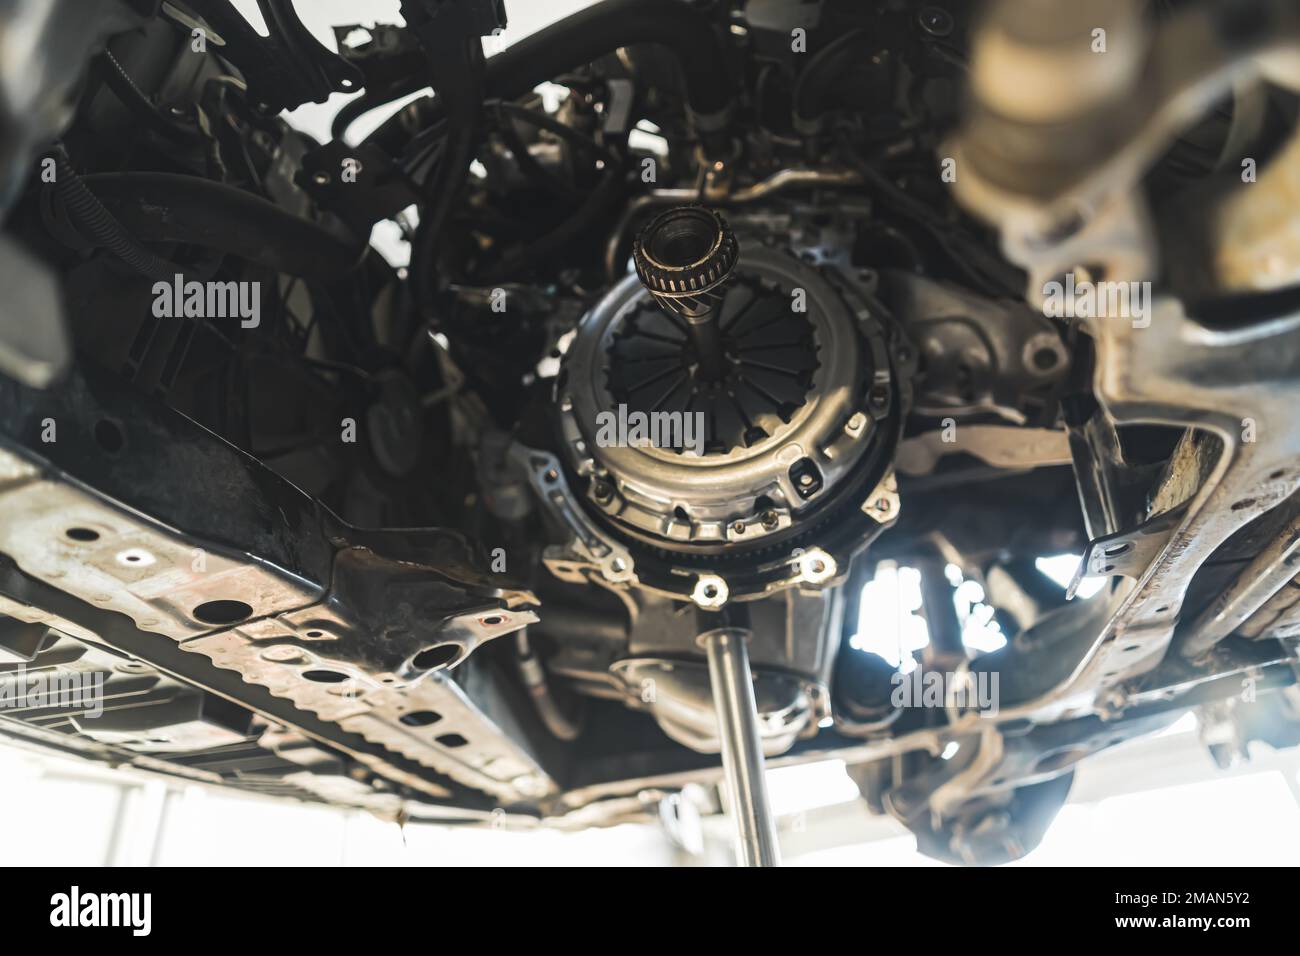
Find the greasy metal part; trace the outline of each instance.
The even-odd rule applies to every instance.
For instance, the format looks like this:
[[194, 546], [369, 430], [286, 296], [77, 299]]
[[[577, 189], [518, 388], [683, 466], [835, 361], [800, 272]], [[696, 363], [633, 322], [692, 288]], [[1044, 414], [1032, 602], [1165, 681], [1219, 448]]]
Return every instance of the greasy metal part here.
[[[1001, 227], [1004, 251], [1029, 271], [1028, 298], [1037, 303], [1046, 282], [1081, 265], [1095, 266], [1106, 279], [1146, 279], [1156, 270], [1151, 232], [1138, 184], [1144, 172], [1178, 134], [1244, 81], [1259, 76], [1295, 47], [1300, 36], [1300, 15], [1287, 0], [1265, 0], [1245, 23], [1225, 24], [1215, 3], [1192, 5], [1163, 21], [1149, 38], [1133, 18], [1134, 2], [1109, 0], [1098, 16], [1116, 21], [1105, 34], [1106, 54], [1052, 55], [1064, 47], [1090, 52], [1102, 21], [1071, 0], [1045, 0], [1028, 8], [1014, 0], [1001, 0], [973, 39], [972, 74], [979, 79], [969, 121], [944, 150], [963, 171], [954, 186], [964, 205]], [[1139, 95], [1134, 56], [1145, 61]], [[1252, 195], [1251, 207], [1266, 200]]]
[[545, 666], [532, 649], [525, 629], [521, 629], [516, 636], [516, 659], [521, 679], [525, 685], [541, 719], [551, 733], [558, 739], [566, 741], [575, 741], [582, 731], [582, 722], [569, 716], [559, 702], [551, 688]]
[[[596, 447], [651, 447], [669, 451], [668, 462], [698, 457], [717, 459], [742, 448], [755, 448], [781, 431], [809, 401], [815, 373], [820, 365], [815, 323], [790, 306], [792, 302], [776, 284], [747, 274], [726, 289], [698, 324], [640, 300], [617, 320], [601, 357], [604, 389], [599, 398], [609, 404], [597, 414]], [[717, 350], [717, 369], [707, 369], [699, 352], [701, 338]], [[642, 426], [639, 433], [632, 428], [638, 420]], [[615, 427], [602, 427], [602, 417]]]
[[754, 693], [745, 643], [749, 636], [747, 630], [736, 628], [720, 628], [700, 634], [699, 641], [707, 653], [710, 681], [714, 698], [731, 813], [737, 829], [736, 849], [738, 861], [742, 866], [778, 866], [780, 862], [775, 822], [768, 799]]
[[[709, 202], [723, 206], [747, 205], [791, 189], [816, 187], [827, 188], [847, 187], [861, 183], [861, 176], [856, 171], [836, 168], [816, 169], [796, 167], [783, 169], [752, 185], [740, 188], [723, 195], [711, 196]], [[605, 263], [607, 278], [613, 282], [625, 272], [618, 259], [628, 228], [639, 213], [652, 206], [668, 206], [698, 201], [701, 197], [699, 190], [691, 188], [663, 188], [637, 197], [629, 202], [606, 244]]]
[[628, 550], [593, 524], [573, 498], [559, 460], [549, 453], [515, 444], [510, 447], [509, 456], [524, 472], [550, 517], [568, 532], [570, 536], [566, 543], [549, 547], [544, 551], [543, 560], [551, 571], [562, 580], [580, 583], [585, 582], [587, 572], [595, 572], [605, 583], [613, 585], [628, 585], [637, 583], [635, 565]]
[[[642, 332], [640, 322], [669, 322], [632, 275], [613, 288], [582, 321], [568, 346], [557, 381], [558, 425], [568, 472], [542, 483], [550, 468], [532, 467], [533, 487], [546, 498], [567, 539], [547, 556], [548, 566], [567, 580], [581, 580], [593, 570], [600, 585], [628, 585], [710, 608], [722, 600], [746, 601], [793, 586], [826, 588], [843, 578], [853, 557], [899, 517], [899, 496], [890, 461], [910, 394], [908, 382], [894, 371], [912, 353], [889, 333], [884, 309], [875, 297], [878, 275], [812, 249], [806, 256], [816, 269], [794, 258], [805, 251], [797, 237], [786, 254], [774, 234], [771, 241], [747, 242], [724, 305], [723, 324], [752, 304], [775, 323], [797, 320], [817, 349], [800, 394], [779, 410], [760, 410], [744, 422], [744, 431], [705, 414], [705, 455], [620, 439], [622, 418], [636, 409], [614, 391], [612, 344], [622, 358], [627, 328]], [[616, 540], [626, 546], [619, 567], [635, 559], [635, 573], [613, 581], [608, 574]], [[756, 343], [791, 361], [789, 336]], [[700, 582], [714, 582], [709, 594]]]
[[1101, 320], [1090, 326], [1097, 343], [1096, 394], [1116, 421], [1184, 425], [1212, 437], [1194, 444], [1195, 457], [1174, 457], [1180, 466], [1165, 476], [1165, 485], [1177, 489], [1172, 499], [1156, 489], [1151, 519], [1179, 508], [1174, 528], [1130, 590], [1117, 593], [1112, 616], [1071, 677], [1051, 698], [1089, 687], [1098, 688], [1155, 667], [1169, 642], [1193, 574], [1232, 533], [1290, 496], [1300, 484], [1300, 466], [1294, 450], [1300, 446], [1300, 427], [1293, 413], [1300, 391], [1293, 372], [1300, 357], [1300, 315], [1291, 315], [1231, 330], [1211, 330], [1189, 318], [1175, 300], [1157, 300], [1149, 327], [1135, 328], [1127, 321]]
[[638, 278], [657, 303], [671, 315], [683, 318], [698, 368], [697, 377], [706, 382], [719, 382], [726, 376], [728, 367], [719, 315], [723, 299], [722, 290], [734, 271], [738, 254], [738, 244], [734, 234], [720, 215], [699, 205], [686, 205], [660, 214], [642, 230], [634, 244], [633, 257]]
[[1247, 621], [1271, 598], [1297, 576], [1297, 567], [1300, 563], [1300, 515], [1291, 520], [1274, 540], [1252, 560], [1197, 618], [1182, 637], [1179, 650], [1185, 657], [1196, 658], [1205, 653]]
[[[134, 642], [137, 629], [211, 663], [170, 665], [202, 685], [212, 665], [238, 673], [245, 685], [257, 685], [324, 724], [383, 748], [392, 755], [509, 802], [541, 796], [555, 787], [531, 755], [504, 734], [445, 671], [463, 661], [476, 645], [536, 621], [527, 592], [505, 590], [473, 566], [464, 540], [444, 530], [368, 531], [348, 527], [284, 480], [175, 412], [149, 402], [103, 373], [79, 370], [63, 389], [45, 394], [1, 381], [0, 454], [0, 549], [26, 574], [135, 625], [123, 638]], [[49, 420], [58, 424], [57, 441], [31, 443]], [[107, 458], [113, 462], [107, 473], [95, 470]]]
[[734, 597], [733, 583], [744, 597], [772, 594], [793, 586], [830, 587], [845, 573], [851, 553], [866, 546], [878, 531], [895, 523], [901, 510], [895, 475], [889, 471], [865, 497], [859, 511], [872, 520], [865, 535], [851, 536], [841, 562], [823, 547], [796, 548], [789, 554], [764, 557], [755, 567], [723, 576], [719, 573], [672, 568], [650, 576], [640, 573], [630, 550], [595, 524], [574, 498], [558, 460], [549, 453], [516, 444], [512, 445], [508, 456], [527, 477], [553, 526], [561, 531], [562, 541], [543, 549], [543, 562], [558, 579], [577, 584], [592, 582], [622, 595], [625, 605], [632, 600], [626, 589], [631, 587], [678, 600], [690, 600], [703, 610], [718, 610]]
[[931, 474], [942, 457], [955, 454], [969, 454], [999, 469], [1018, 470], [1071, 464], [1068, 432], [1053, 429], [977, 424], [962, 424], [955, 432], [950, 441], [943, 430], [926, 432], [903, 439], [900, 443], [895, 465], [900, 473], [911, 476]]
[[[638, 589], [626, 596], [638, 608], [628, 628], [585, 626], [553, 601], [544, 600], [543, 621], [531, 632], [547, 636], [546, 670], [550, 679], [588, 695], [622, 701], [628, 708], [651, 715], [670, 738], [698, 753], [717, 754], [720, 746], [706, 663], [696, 640], [700, 631], [716, 625], [699, 623], [680, 603]], [[783, 753], [798, 741], [818, 734], [817, 722], [828, 715], [830, 677], [841, 631], [838, 591], [788, 588], [766, 598], [735, 605], [724, 602], [699, 611], [714, 617], [719, 613], [745, 615], [752, 635], [747, 645], [765, 754]], [[598, 619], [598, 607], [587, 611]]]
[[[175, 640], [180, 650], [198, 654], [343, 730], [505, 800], [515, 794], [540, 795], [549, 787], [535, 762], [512, 751], [455, 683], [436, 671], [464, 657], [466, 646], [537, 620], [534, 612], [504, 610], [493, 602], [454, 617], [435, 611], [417, 595], [428, 584], [400, 585], [402, 569], [391, 565], [373, 568], [387, 578], [380, 591], [397, 608], [404, 601], [430, 618], [438, 637], [403, 641], [395, 620], [358, 619], [349, 563], [368, 554], [356, 549], [340, 553], [332, 588], [328, 592], [273, 567], [173, 533], [71, 486], [45, 480], [14, 455], [0, 451], [0, 466], [11, 480], [0, 497], [0, 551], [11, 555], [22, 570], [86, 601], [127, 616], [139, 627]], [[472, 762], [437, 740], [475, 741]], [[376, 656], [375, 637], [386, 636], [394, 653]], [[214, 628], [219, 615], [241, 615], [241, 622]]]
[[[1043, 407], [1053, 401], [1052, 393], [1069, 374], [1073, 360], [1062, 338], [1059, 324], [1022, 302], [989, 298], [956, 285], [893, 268], [879, 272], [879, 295], [915, 347], [918, 372], [911, 384], [913, 413], [941, 419], [990, 413], [1021, 427], [1042, 416]], [[964, 422], [956, 435], [959, 445], [967, 440]]]
[[1102, 536], [1090, 542], [1067, 589], [1067, 597], [1072, 599], [1084, 577], [1122, 576], [1138, 580], [1158, 555], [1165, 549], [1187, 510], [1184, 504], [1167, 511], [1162, 512], [1135, 528]]
[[[702, 753], [720, 753], [725, 745], [717, 717], [709, 670], [703, 662], [652, 658], [629, 658], [615, 662], [610, 671], [623, 681], [634, 704], [650, 711], [667, 736], [685, 746]], [[797, 738], [805, 733], [814, 717], [813, 699], [819, 688], [807, 680], [781, 670], [752, 665], [751, 670], [760, 746], [764, 754], [775, 755], [787, 751]]]
[[[970, 77], [972, 92], [985, 107], [1003, 116], [1028, 124], [1056, 122], [1124, 98], [1141, 67], [1145, 33], [1138, 0], [1095, 0], [1087, 5], [1038, 1], [1030, 4], [992, 3], [975, 38]], [[1094, 29], [1103, 31], [1107, 42], [1104, 67], [1097, 67], [1097, 51], [1083, 39], [1092, 39]]]
[[[1036, 32], [1089, 49], [1094, 25], [1082, 23], [1076, 3], [1043, 0], [1025, 21], [1020, 4], [1002, 1], [988, 19], [996, 28], [975, 33], [973, 72], [982, 77], [968, 123], [946, 149], [963, 171], [955, 187], [963, 204], [1000, 227], [1005, 253], [1029, 271], [1028, 300], [1041, 303], [1049, 281], [1078, 270], [1090, 281], [1145, 282], [1156, 275], [1156, 253], [1138, 180], [1178, 132], [1196, 120], [1241, 79], [1261, 70], [1256, 56], [1295, 48], [1300, 21], [1292, 4], [1265, 3], [1260, 10], [1264, 30], [1224, 31], [1211, 5], [1191, 6], [1160, 24], [1147, 49], [1142, 96], [1134, 95], [1137, 73], [1099, 55], [1049, 79], [1061, 96], [1030, 102], [1038, 93], [1024, 88], [1053, 66], [1035, 58], [1034, 43], [1020, 43], [1020, 57], [997, 53], [1008, 35], [1024, 41]], [[1111, 488], [1110, 505], [1088, 511], [1090, 535], [1101, 540], [1183, 505], [1174, 527], [1133, 585], [1114, 589], [1105, 626], [1086, 645], [1064, 681], [1012, 711], [1054, 715], [1082, 707], [1103, 688], [1155, 668], [1168, 648], [1181, 604], [1194, 573], [1232, 533], [1291, 494], [1298, 481], [1295, 455], [1300, 439], [1290, 408], [1300, 396], [1293, 374], [1300, 351], [1300, 316], [1282, 316], [1229, 331], [1210, 329], [1185, 314], [1179, 302], [1157, 298], [1145, 315], [1085, 317], [1084, 321], [1096, 344], [1095, 393], [1111, 423], [1150, 423], [1189, 427], [1199, 439], [1151, 497], [1145, 514], [1121, 515]], [[1083, 492], [1104, 491], [1104, 475], [1082, 470]], [[1132, 4], [1108, 4], [1105, 9], [1123, 21]], [[1096, 444], [1094, 433], [1093, 462], [1117, 457]], [[1141, 44], [1139, 30], [1109, 41]]]
[[729, 589], [725, 579], [715, 574], [702, 574], [697, 579], [691, 593], [691, 600], [702, 610], [717, 610], [726, 604], [729, 598]]
[[1120, 480], [1125, 465], [1115, 423], [1099, 409], [1083, 424], [1069, 427], [1068, 443], [1086, 529], [1090, 539], [1100, 539], [1119, 531], [1125, 524], [1118, 501]]
[[[963, 716], [956, 725], [939, 725], [886, 736], [875, 733], [857, 740], [840, 728], [833, 734], [825, 732], [812, 740], [799, 743], [786, 754], [766, 759], [765, 766], [776, 769], [830, 759], [842, 760], [849, 765], [893, 758], [914, 752], [923, 753], [936, 760], [954, 743], [960, 747], [991, 724], [1013, 721], [1023, 730], [1023, 713], [1000, 711], [996, 719], [973, 713]], [[1262, 656], [1247, 665], [1235, 665], [1218, 674], [1196, 672], [1185, 679], [1133, 695], [1152, 711], [1178, 715], [1189, 707], [1219, 697], [1241, 695], [1241, 679], [1248, 674], [1257, 679], [1260, 693], [1293, 684], [1292, 660], [1282, 653]], [[575, 807], [621, 795], [634, 794], [647, 788], [678, 789], [686, 783], [712, 784], [718, 780], [718, 769], [700, 763], [681, 767], [671, 772], [665, 770], [630, 779], [584, 779], [576, 782], [560, 797], [559, 806]], [[1066, 723], [1040, 725], [1045, 731], [1072, 734], [1079, 721], [1097, 721], [1096, 715], [1079, 717]], [[1098, 730], [1099, 742], [1114, 738], [1131, 718], [1127, 713], [1123, 722], [1107, 721]], [[1014, 781], [998, 784], [994, 789], [1008, 789]], [[1003, 734], [1005, 744], [1016, 739], [1014, 734]], [[982, 787], [993, 783], [996, 777], [976, 783]]]
[[[210, 691], [274, 722], [294, 727], [309, 738], [329, 745], [380, 777], [434, 800], [455, 799], [464, 806], [486, 803], [481, 793], [464, 788], [450, 777], [444, 777], [320, 718], [311, 712], [297, 710], [290, 702], [272, 695], [267, 689], [245, 682], [240, 675], [212, 667], [199, 656], [187, 653], [173, 639], [139, 629], [124, 615], [89, 604], [22, 573], [10, 561], [0, 562], [0, 590], [11, 600], [39, 610], [39, 618], [67, 634], [104, 644], [139, 661], [149, 661], [148, 669], [172, 675], [190, 685]], [[123, 749], [124, 761], [144, 768], [195, 777], [200, 771]], [[50, 732], [47, 741], [84, 751], [95, 750], [88, 738]], [[22, 734], [47, 733], [25, 723]], [[216, 774], [202, 773], [202, 779], [214, 783], [221, 781]]]
[[[751, 416], [745, 442], [701, 455], [686, 455], [676, 449], [603, 442], [598, 423], [619, 408], [608, 387], [607, 355], [631, 314], [649, 297], [633, 275], [617, 285], [584, 319], [564, 361], [566, 376], [559, 400], [565, 451], [577, 475], [602, 479], [591, 483], [592, 503], [620, 523], [672, 544], [746, 543], [788, 530], [799, 514], [821, 503], [843, 481], [877, 438], [880, 409], [863, 401], [863, 379], [870, 375], [878, 390], [887, 389], [888, 359], [858, 345], [860, 331], [846, 302], [821, 276], [790, 257], [765, 248], [746, 247], [737, 266], [738, 277], [772, 285], [772, 291], [733, 290], [723, 322], [734, 321], [751, 305], [787, 310], [812, 327], [817, 357], [802, 404], [787, 411], [767, 408]], [[807, 311], [793, 312], [799, 300], [796, 290], [802, 290]]]
[[[165, 670], [105, 647], [105, 639], [62, 616], [5, 598], [4, 609], [51, 626], [40, 648], [23, 655], [20, 667], [0, 666], [0, 690], [6, 701], [0, 729], [7, 743], [29, 742], [110, 764], [264, 795], [317, 800], [370, 811], [388, 820], [400, 820], [405, 809], [421, 806], [423, 800], [457, 799], [472, 814], [474, 795], [458, 791], [447, 778], [411, 775], [409, 768], [374, 758], [365, 742], [341, 732], [327, 735], [328, 745], [241, 705], [258, 703], [243, 695], [238, 707], [217, 693], [177, 679]], [[34, 582], [23, 581], [7, 562], [0, 586], [40, 599], [48, 596], [25, 590]], [[0, 635], [0, 663], [8, 665], [2, 653], [11, 649], [10, 633]], [[116, 616], [118, 627], [104, 629], [114, 639], [123, 632], [121, 616]]]
[[1252, 639], [1282, 639], [1300, 635], [1300, 574], [1282, 587], [1237, 629], [1241, 636]]
[[[1300, 232], [1297, 228], [1295, 210], [1300, 207], [1300, 134], [1293, 137], [1259, 174], [1258, 180], [1247, 188], [1234, 190], [1212, 208], [1207, 234], [1213, 246], [1207, 259], [1213, 288], [1219, 294], [1276, 290], [1300, 283]], [[1300, 89], [1300, 77], [1292, 76], [1290, 86]], [[1239, 152], [1232, 155], [1238, 162]]]

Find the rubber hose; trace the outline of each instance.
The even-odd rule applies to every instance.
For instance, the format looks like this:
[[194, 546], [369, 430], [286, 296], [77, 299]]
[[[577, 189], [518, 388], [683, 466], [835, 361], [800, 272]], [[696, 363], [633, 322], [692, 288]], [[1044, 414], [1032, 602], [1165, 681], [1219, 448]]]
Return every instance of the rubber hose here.
[[792, 95], [795, 125], [797, 129], [806, 129], [817, 121], [825, 111], [827, 95], [848, 64], [856, 46], [868, 36], [867, 30], [857, 29], [843, 34], [819, 52], [798, 77]]
[[249, 192], [199, 177], [164, 173], [131, 172], [94, 174], [83, 178], [84, 186], [137, 236], [146, 241], [182, 243], [209, 248], [269, 267], [282, 274], [333, 282], [356, 268], [364, 259], [366, 244], [334, 233]]
[[199, 139], [196, 131], [184, 128], [169, 120], [137, 85], [112, 53], [106, 50], [102, 56], [102, 75], [109, 88], [123, 105], [137, 118], [143, 121], [162, 135], [176, 142], [189, 143]]
[[443, 232], [461, 192], [478, 143], [478, 129], [482, 111], [484, 62], [479, 37], [472, 37], [452, 44], [430, 44], [430, 72], [435, 88], [443, 91], [443, 99], [447, 106], [447, 130], [441, 154], [423, 186], [424, 201], [421, 207], [421, 220], [411, 247], [412, 296], [417, 310], [429, 320], [434, 317], [436, 290], [434, 275]]
[[612, 209], [617, 199], [622, 195], [624, 184], [621, 176], [611, 170], [595, 187], [572, 216], [548, 233], [503, 261], [488, 281], [503, 281], [517, 277], [519, 273], [543, 263], [550, 257], [572, 255], [571, 246], [605, 213]]
[[550, 689], [544, 666], [531, 650], [526, 629], [519, 631], [516, 639], [517, 659], [520, 675], [533, 701], [539, 717], [548, 730], [559, 740], [570, 742], [577, 739], [582, 734], [582, 710], [575, 717], [566, 713]]
[[145, 276], [160, 280], [170, 280], [184, 271], [181, 267], [158, 256], [143, 247], [96, 197], [72, 167], [65, 152], [60, 149], [54, 152], [56, 167], [56, 194], [62, 202], [72, 223], [90, 240]]
[[[697, 117], [723, 113], [734, 99], [726, 47], [716, 35], [711, 20], [679, 0], [605, 0], [529, 36], [487, 61], [485, 87], [488, 98], [514, 99], [553, 77], [591, 62], [619, 48], [642, 43], [662, 44], [672, 52], [684, 72], [689, 105]], [[428, 127], [441, 116], [443, 107], [434, 97], [424, 97], [395, 114], [366, 139], [396, 155], [410, 137], [409, 129]], [[392, 94], [394, 99], [429, 85], [422, 75]]]

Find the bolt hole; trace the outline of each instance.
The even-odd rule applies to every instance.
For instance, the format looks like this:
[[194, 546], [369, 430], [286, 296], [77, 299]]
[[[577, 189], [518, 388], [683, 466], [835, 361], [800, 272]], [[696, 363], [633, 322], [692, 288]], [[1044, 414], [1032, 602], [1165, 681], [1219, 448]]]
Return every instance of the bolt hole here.
[[348, 680], [349, 676], [341, 672], [321, 669], [315, 669], [302, 672], [302, 677], [310, 681], [318, 683], [333, 684], [341, 683]]
[[99, 533], [91, 529], [80, 527], [66, 529], [65, 533], [67, 537], [73, 540], [81, 542], [91, 542], [99, 539]]
[[108, 419], [102, 419], [95, 424], [93, 431], [95, 440], [104, 451], [113, 454], [121, 451], [125, 444], [125, 436], [120, 426]]
[[399, 718], [399, 722], [407, 726], [416, 727], [428, 726], [438, 722], [442, 719], [442, 715], [435, 711], [415, 711], [404, 715]]
[[193, 609], [192, 615], [201, 622], [213, 624], [231, 624], [245, 619], [252, 615], [253, 611], [252, 607], [245, 602], [232, 600], [216, 600], [203, 603]]
[[1046, 371], [1052, 369], [1057, 363], [1057, 353], [1052, 348], [1044, 347], [1037, 350], [1033, 353], [1032, 360], [1035, 368], [1041, 371]]
[[465, 746], [469, 741], [460, 734], [451, 733], [440, 736], [436, 738], [437, 743], [449, 748], [457, 748]]
[[461, 649], [459, 645], [452, 643], [448, 643], [425, 649], [415, 655], [412, 659], [412, 666], [417, 670], [425, 671], [447, 666], [460, 655]]
[[1088, 749], [1086, 745], [1079, 745], [1074, 747], [1069, 747], [1043, 755], [1034, 766], [1035, 772], [1045, 772], [1061, 770], [1077, 762], [1088, 754]]

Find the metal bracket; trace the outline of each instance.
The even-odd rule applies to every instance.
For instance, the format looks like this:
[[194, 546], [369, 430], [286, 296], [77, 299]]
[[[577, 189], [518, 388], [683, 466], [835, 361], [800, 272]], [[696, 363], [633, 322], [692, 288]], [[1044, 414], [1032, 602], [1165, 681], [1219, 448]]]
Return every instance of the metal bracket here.
[[1084, 577], [1115, 575], [1139, 579], [1155, 559], [1164, 549], [1182, 521], [1187, 509], [1186, 504], [1155, 516], [1134, 529], [1105, 536], [1090, 542], [1067, 589], [1067, 599], [1072, 599]]
[[568, 544], [558, 549], [548, 548], [544, 556], [545, 564], [562, 580], [581, 583], [585, 580], [583, 571], [594, 570], [609, 584], [625, 585], [638, 583], [632, 555], [612, 538], [601, 531], [584, 515], [572, 496], [560, 463], [553, 454], [516, 444], [507, 452], [511, 460], [524, 470], [532, 487], [550, 516], [570, 531], [573, 537]]
[[324, 103], [332, 92], [358, 92], [364, 81], [362, 71], [322, 45], [298, 19], [291, 0], [258, 0], [258, 5], [269, 30], [269, 36], [262, 37], [228, 0], [189, 0], [191, 6], [224, 40], [222, 55], [234, 63], [243, 72], [255, 100], [269, 113], [295, 108], [307, 102]]
[[[190, 666], [188, 651], [287, 701], [320, 726], [338, 728], [417, 766], [509, 802], [538, 798], [556, 787], [525, 746], [506, 734], [446, 673], [480, 643], [537, 621], [532, 596], [477, 568], [465, 539], [445, 529], [367, 530], [352, 528], [277, 475], [189, 420], [133, 392], [105, 372], [79, 368], [57, 392], [40, 392], [0, 378], [0, 552], [10, 556], [23, 574], [122, 622], [130, 642], [140, 633], [165, 647], [150, 653], [181, 661], [172, 670], [202, 686], [212, 682], [212, 666]], [[58, 441], [41, 443], [42, 421], [57, 421]]]

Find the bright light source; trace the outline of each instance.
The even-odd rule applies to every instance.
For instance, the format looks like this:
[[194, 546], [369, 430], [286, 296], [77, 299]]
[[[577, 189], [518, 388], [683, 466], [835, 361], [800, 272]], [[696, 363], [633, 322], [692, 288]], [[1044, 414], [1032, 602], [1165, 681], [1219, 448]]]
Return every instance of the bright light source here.
[[547, 81], [538, 85], [533, 90], [541, 95], [545, 112], [550, 113], [555, 113], [563, 102], [570, 94], [570, 89], [562, 85]]
[[874, 578], [865, 584], [861, 596], [857, 632], [850, 640], [851, 647], [877, 654], [904, 673], [910, 672], [916, 665], [913, 653], [927, 646], [929, 642], [928, 629], [924, 619], [916, 614], [922, 605], [919, 570], [908, 567], [899, 567], [892, 562], [882, 561], [878, 566]]
[[[1082, 559], [1080, 555], [1064, 554], [1037, 557], [1035, 563], [1036, 569], [1064, 589], [1068, 587]], [[1099, 592], [1105, 585], [1108, 579], [1104, 577], [1084, 577], [1076, 593], [1076, 599], [1087, 599]]]
[[668, 154], [668, 142], [663, 136], [643, 130], [639, 128], [634, 128], [628, 134], [628, 145], [634, 149], [642, 149], [665, 158]]
[[954, 565], [948, 565], [944, 573], [955, 589], [953, 599], [961, 631], [963, 644], [970, 650], [982, 653], [995, 651], [1005, 646], [1007, 638], [1001, 632], [1001, 626], [994, 617], [995, 608], [985, 603], [986, 594], [982, 586], [975, 579], [963, 580], [960, 570]]
[[1154, 736], [1159, 737], [1165, 737], [1193, 733], [1198, 730], [1199, 723], [1195, 712], [1188, 712], [1181, 716], [1172, 724]]
[[829, 760], [770, 770], [765, 775], [773, 812], [779, 816], [857, 800], [860, 795], [857, 787], [847, 775], [844, 760]]

